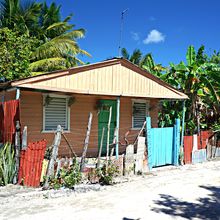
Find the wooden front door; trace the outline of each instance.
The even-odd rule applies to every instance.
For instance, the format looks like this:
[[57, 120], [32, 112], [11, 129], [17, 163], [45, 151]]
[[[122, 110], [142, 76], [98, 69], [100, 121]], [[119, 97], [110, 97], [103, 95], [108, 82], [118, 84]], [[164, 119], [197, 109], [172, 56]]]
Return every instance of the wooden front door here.
[[103, 139], [102, 153], [103, 155], [106, 154], [107, 139], [107, 135], [109, 116], [109, 110], [111, 106], [112, 108], [112, 114], [110, 126], [110, 138], [109, 143], [111, 144], [113, 141], [114, 136], [114, 132], [116, 125], [116, 101], [114, 100], [100, 100], [100, 110], [98, 118], [98, 144], [100, 149], [100, 145], [102, 133], [103, 127], [105, 127], [104, 140]]

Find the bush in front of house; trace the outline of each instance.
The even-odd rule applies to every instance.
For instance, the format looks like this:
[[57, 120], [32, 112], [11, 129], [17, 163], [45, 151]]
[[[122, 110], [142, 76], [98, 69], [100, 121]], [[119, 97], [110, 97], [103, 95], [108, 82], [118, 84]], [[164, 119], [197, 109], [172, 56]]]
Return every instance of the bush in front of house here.
[[51, 189], [58, 189], [62, 187], [73, 189], [75, 185], [79, 184], [80, 183], [82, 179], [82, 175], [80, 171], [80, 166], [76, 159], [74, 157], [73, 160], [73, 164], [68, 167], [62, 167], [57, 176], [58, 177], [51, 178], [49, 183]]
[[102, 167], [94, 169], [89, 175], [89, 178], [90, 182], [98, 182], [103, 185], [112, 185], [114, 182], [114, 178], [118, 176], [119, 172], [119, 170], [118, 166], [114, 164], [110, 159], [109, 161], [105, 162]]

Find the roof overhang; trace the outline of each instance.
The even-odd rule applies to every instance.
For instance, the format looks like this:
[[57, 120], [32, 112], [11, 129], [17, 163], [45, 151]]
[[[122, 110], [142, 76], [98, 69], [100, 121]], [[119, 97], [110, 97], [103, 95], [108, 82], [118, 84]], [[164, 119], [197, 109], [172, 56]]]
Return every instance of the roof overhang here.
[[[39, 91], [46, 91], [68, 93], [76, 94], [95, 95], [118, 96], [132, 97], [149, 98], [166, 99], [179, 100], [183, 100], [188, 99], [188, 96], [161, 80], [155, 76], [126, 60], [117, 58], [119, 59], [113, 59], [93, 64], [71, 68], [66, 70], [57, 71], [27, 78], [23, 79], [0, 84], [0, 90], [7, 90], [13, 88], [18, 88]], [[157, 94], [156, 92], [152, 94], [133, 92], [129, 90], [124, 92], [118, 91], [97, 91], [87, 88], [89, 87], [77, 89], [73, 88], [62, 88], [51, 86], [45, 85], [41, 82], [57, 79], [56, 78], [66, 77], [67, 76], [90, 71], [94, 71], [99, 68], [105, 68], [113, 66], [118, 64], [135, 72], [149, 79], [154, 82], [161, 87], [165, 88], [169, 93], [169, 95], [162, 95], [159, 93]]]

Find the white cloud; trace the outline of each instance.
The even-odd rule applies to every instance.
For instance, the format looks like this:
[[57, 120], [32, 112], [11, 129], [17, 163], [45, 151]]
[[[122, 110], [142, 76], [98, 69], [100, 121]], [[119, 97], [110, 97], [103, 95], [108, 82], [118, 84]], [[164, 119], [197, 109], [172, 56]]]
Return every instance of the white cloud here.
[[159, 30], [154, 29], [152, 30], [151, 30], [146, 39], [143, 40], [143, 42], [144, 44], [155, 43], [163, 42], [165, 39], [165, 35], [158, 31]]
[[131, 32], [132, 39], [136, 41], [139, 41], [140, 38], [139, 33], [133, 32]]

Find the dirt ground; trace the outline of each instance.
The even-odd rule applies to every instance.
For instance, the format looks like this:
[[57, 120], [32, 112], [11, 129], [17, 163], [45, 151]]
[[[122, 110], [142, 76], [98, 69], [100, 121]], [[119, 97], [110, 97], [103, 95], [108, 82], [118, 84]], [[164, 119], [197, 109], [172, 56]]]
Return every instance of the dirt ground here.
[[38, 220], [43, 219], [53, 220], [58, 219], [80, 219], [87, 220], [111, 219], [115, 220], [120, 219], [154, 219], [158, 220], [169, 219], [191, 219], [220, 220], [220, 161], [212, 161], [194, 165], [188, 165], [181, 167], [170, 167], [156, 168], [150, 175], [134, 177], [131, 181], [106, 187], [95, 186], [94, 190], [84, 193], [79, 193], [67, 191], [51, 192], [43, 192], [39, 190], [27, 189], [11, 186], [0, 188], [0, 219], [34, 219]]

